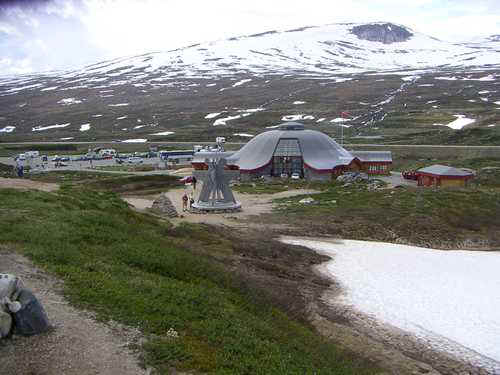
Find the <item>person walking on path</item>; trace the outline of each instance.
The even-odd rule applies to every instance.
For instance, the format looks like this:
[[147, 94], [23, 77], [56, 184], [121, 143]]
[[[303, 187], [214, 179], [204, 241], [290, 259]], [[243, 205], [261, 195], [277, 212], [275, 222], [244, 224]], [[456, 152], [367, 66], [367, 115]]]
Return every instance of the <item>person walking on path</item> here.
[[197, 180], [195, 176], [193, 176], [192, 181], [193, 190], [196, 190], [196, 186]]
[[193, 205], [195, 201], [194, 200], [194, 196], [192, 192], [189, 200], [189, 209], [191, 212], [192, 206]]
[[183, 196], [182, 197], [183, 208], [183, 212], [186, 211], [187, 211], [188, 197], [187, 193], [185, 192]]

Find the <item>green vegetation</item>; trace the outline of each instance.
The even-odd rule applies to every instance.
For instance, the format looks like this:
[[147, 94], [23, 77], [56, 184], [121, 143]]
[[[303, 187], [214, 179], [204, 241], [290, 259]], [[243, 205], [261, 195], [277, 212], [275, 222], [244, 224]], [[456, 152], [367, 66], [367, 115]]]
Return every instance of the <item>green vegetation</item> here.
[[167, 191], [171, 188], [180, 186], [178, 181], [179, 177], [168, 175], [158, 175], [138, 176], [140, 175], [127, 176], [119, 175], [115, 177], [109, 177], [107, 178], [103, 178], [89, 183], [86, 186], [93, 189], [103, 191], [110, 191], [122, 194], [130, 193], [128, 194], [142, 195], [155, 194]]
[[3, 154], [8, 153], [4, 156], [7, 156], [18, 153], [22, 153], [29, 150], [36, 150], [42, 153], [50, 153], [65, 152], [63, 153], [73, 152], [77, 150], [77, 145], [74, 144], [54, 143], [52, 144], [42, 144], [20, 145], [6, 145], [2, 146], [2, 150], [0, 150]]
[[139, 165], [134, 165], [126, 164], [124, 165], [118, 165], [100, 166], [96, 167], [96, 169], [104, 171], [113, 171], [134, 172], [143, 172], [152, 171], [156, 169], [151, 164]]
[[0, 177], [12, 177], [14, 171], [12, 166], [1, 163], [0, 164]]
[[323, 182], [307, 181], [302, 179], [300, 180], [282, 179], [276, 178], [269, 181], [257, 180], [237, 184], [233, 186], [233, 190], [246, 194], [272, 194], [295, 189], [302, 189], [323, 190], [328, 188], [328, 184]]
[[[223, 259], [233, 252], [231, 243], [215, 235], [210, 227], [186, 225], [173, 229], [169, 223], [133, 211], [112, 192], [87, 190], [66, 185], [56, 193], [24, 192], [7, 189], [1, 190], [0, 201], [1, 243], [22, 252], [43, 267], [64, 280], [65, 292], [70, 301], [77, 306], [95, 311], [101, 320], [113, 319], [140, 328], [151, 339], [143, 346], [145, 362], [166, 374], [173, 365], [176, 369], [218, 374], [373, 374], [377, 371], [341, 352], [333, 345], [312, 332], [310, 328], [293, 320], [262, 297], [260, 291], [244, 288], [234, 273], [225, 272]], [[105, 180], [96, 182], [96, 186], [118, 188], [117, 180], [112, 184]], [[121, 182], [140, 183], [131, 177], [125, 177]], [[178, 333], [178, 338], [168, 334], [171, 328]]]
[[369, 191], [363, 183], [346, 187], [333, 183], [327, 191], [313, 196], [314, 204], [308, 205], [298, 203], [304, 196], [277, 200], [279, 215], [272, 215], [271, 219], [286, 216], [289, 223], [299, 225], [307, 220], [307, 234], [330, 235], [348, 238], [386, 241], [390, 242], [401, 241], [419, 245], [452, 248], [468, 241], [500, 249], [500, 192], [496, 190], [471, 188], [465, 189], [398, 188]]
[[109, 178], [109, 174], [95, 172], [83, 171], [67, 171], [64, 170], [60, 171], [56, 171], [46, 172], [38, 174], [29, 175], [29, 179], [43, 182], [67, 184], [88, 182], [90, 181], [94, 181], [98, 179], [105, 179]]

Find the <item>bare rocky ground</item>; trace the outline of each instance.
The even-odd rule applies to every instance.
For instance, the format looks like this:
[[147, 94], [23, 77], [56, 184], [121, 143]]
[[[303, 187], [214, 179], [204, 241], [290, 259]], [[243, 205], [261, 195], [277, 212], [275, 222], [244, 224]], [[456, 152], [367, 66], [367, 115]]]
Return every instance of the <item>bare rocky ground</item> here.
[[[272, 202], [273, 199], [283, 198], [307, 194], [315, 194], [320, 192], [315, 190], [296, 189], [273, 194], [244, 194], [233, 191], [236, 200], [242, 204], [242, 211], [223, 214], [201, 214], [182, 210], [182, 197], [185, 191], [190, 195], [193, 190], [189, 184], [185, 188], [173, 189], [165, 193], [170, 199], [181, 217], [170, 220], [175, 226], [182, 222], [199, 223], [218, 225], [240, 228], [254, 227], [258, 228], [263, 227], [258, 222], [250, 223], [245, 220], [251, 217], [255, 218], [261, 214], [271, 212], [273, 207]], [[145, 211], [151, 207], [158, 195], [137, 197], [129, 196], [123, 198], [126, 201], [138, 210]], [[287, 226], [286, 224], [280, 225], [273, 224], [272, 227], [277, 229]], [[199, 185], [194, 193], [195, 198], [201, 189]]]
[[0, 188], [11, 188], [23, 190], [28, 190], [32, 189], [44, 191], [48, 192], [52, 191], [57, 190], [59, 186], [57, 184], [51, 183], [38, 182], [25, 179], [10, 178], [6, 178], [0, 177]]

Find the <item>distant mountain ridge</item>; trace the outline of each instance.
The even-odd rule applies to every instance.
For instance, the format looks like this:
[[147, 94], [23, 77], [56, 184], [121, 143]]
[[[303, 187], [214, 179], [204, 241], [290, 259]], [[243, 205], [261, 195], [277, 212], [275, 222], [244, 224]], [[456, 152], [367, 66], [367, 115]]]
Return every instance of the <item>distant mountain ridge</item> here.
[[[375, 22], [366, 24], [344, 23], [319, 26], [310, 26], [284, 31], [273, 30], [260, 33], [193, 45], [169, 51], [155, 52], [101, 62], [69, 72], [57, 72], [56, 74], [66, 78], [105, 74], [111, 78], [119, 76], [132, 80], [140, 80], [147, 74], [157, 73], [163, 78], [170, 78], [178, 76], [195, 77], [210, 75], [232, 75], [236, 73], [275, 74], [300, 74], [313, 75], [336, 74], [348, 74], [372, 71], [376, 72], [406, 69], [436, 69], [477, 66], [500, 66], [500, 44], [498, 35], [494, 35], [482, 42], [453, 44], [413, 31], [407, 27], [386, 22]], [[55, 74], [51, 72], [43, 75]]]

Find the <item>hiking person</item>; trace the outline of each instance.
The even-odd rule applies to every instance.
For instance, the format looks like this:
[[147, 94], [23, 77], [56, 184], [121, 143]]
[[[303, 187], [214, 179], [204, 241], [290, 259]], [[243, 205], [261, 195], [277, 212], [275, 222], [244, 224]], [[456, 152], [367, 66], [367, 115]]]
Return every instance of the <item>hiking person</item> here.
[[196, 190], [196, 186], [197, 180], [195, 176], [192, 177], [192, 182], [193, 190]]
[[185, 194], [182, 196], [183, 207], [183, 211], [187, 211], [187, 207], [188, 199], [187, 193], [183, 193]]
[[191, 211], [192, 205], [193, 205], [195, 201], [194, 202], [194, 197], [192, 193], [191, 194], [189, 202], [189, 208]]

